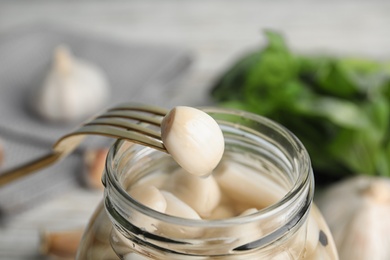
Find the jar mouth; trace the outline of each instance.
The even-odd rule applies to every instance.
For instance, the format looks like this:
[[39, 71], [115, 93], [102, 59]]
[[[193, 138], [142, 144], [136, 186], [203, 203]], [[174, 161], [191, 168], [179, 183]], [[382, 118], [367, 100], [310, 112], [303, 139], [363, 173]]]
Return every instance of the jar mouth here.
[[[109, 181], [113, 189], [122, 196], [129, 206], [134, 207], [141, 212], [148, 213], [153, 212], [154, 217], [160, 220], [173, 223], [181, 223], [192, 226], [223, 226], [236, 225], [248, 221], [252, 221], [257, 218], [266, 218], [273, 215], [289, 201], [295, 201], [305, 186], [313, 185], [311, 166], [310, 158], [305, 148], [298, 138], [286, 128], [278, 123], [264, 117], [258, 115], [243, 111], [231, 109], [210, 107], [202, 107], [201, 109], [209, 114], [221, 125], [223, 130], [225, 125], [236, 129], [243, 128], [239, 122], [230, 122], [230, 116], [243, 118], [246, 121], [261, 122], [268, 130], [272, 129], [273, 132], [269, 140], [282, 137], [286, 140], [283, 141], [289, 144], [299, 158], [294, 158], [294, 161], [291, 161], [292, 170], [299, 173], [296, 177], [292, 186], [282, 199], [267, 207], [260, 209], [256, 212], [249, 215], [241, 216], [237, 216], [232, 218], [207, 220], [203, 219], [185, 219], [178, 217], [169, 215], [150, 209], [132, 198], [127, 191], [117, 176], [110, 170], [106, 170], [106, 178], [105, 182]], [[107, 159], [106, 165], [106, 169], [112, 167], [108, 164], [114, 161], [117, 154], [126, 141], [118, 140], [110, 149]], [[152, 148], [140, 146], [141, 153], [147, 154], [154, 151]], [[312, 187], [307, 195], [308, 200], [312, 200], [314, 192]], [[251, 129], [244, 127], [247, 131], [256, 132]]]
[[156, 211], [140, 203], [129, 195], [123, 176], [129, 173], [118, 174], [118, 170], [112, 170], [120, 167], [124, 151], [133, 150], [134, 160], [138, 161], [145, 157], [155, 154], [170, 157], [160, 151], [134, 144], [128, 150], [124, 149], [129, 143], [119, 139], [111, 148], [107, 157], [105, 174], [103, 178], [106, 187], [105, 192], [106, 196], [106, 208], [114, 209], [117, 218], [121, 218], [119, 225], [125, 223], [129, 216], [127, 209], [135, 211], [159, 221], [181, 227], [202, 228], [217, 228], [222, 229], [240, 226], [255, 222], [265, 223], [276, 218], [281, 222], [264, 237], [235, 248], [236, 251], [246, 251], [264, 245], [276, 240], [294, 230], [298, 229], [306, 218], [312, 202], [314, 191], [314, 182], [309, 155], [301, 142], [289, 130], [277, 123], [264, 117], [243, 111], [222, 108], [208, 107], [200, 108], [210, 115], [219, 123], [224, 134], [226, 143], [229, 144], [237, 142], [246, 144], [245, 148], [255, 149], [272, 150], [270, 154], [266, 155], [277, 159], [274, 163], [280, 165], [281, 169], [287, 173], [283, 176], [285, 184], [289, 187], [282, 198], [274, 203], [251, 214], [229, 218], [217, 219], [190, 219], [177, 217]]

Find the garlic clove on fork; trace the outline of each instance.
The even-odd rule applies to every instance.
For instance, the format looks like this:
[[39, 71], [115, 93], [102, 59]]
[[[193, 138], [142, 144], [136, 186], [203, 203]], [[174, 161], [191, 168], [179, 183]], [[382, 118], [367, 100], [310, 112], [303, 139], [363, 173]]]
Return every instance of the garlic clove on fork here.
[[43, 118], [49, 121], [66, 122], [83, 119], [95, 113], [100, 110], [109, 97], [109, 89], [106, 77], [101, 69], [94, 64], [74, 57], [66, 46], [58, 46], [55, 50], [53, 57], [52, 65], [45, 78], [42, 85], [34, 92], [31, 98], [31, 104], [36, 113]]
[[161, 126], [161, 134], [162, 140], [166, 148], [176, 162], [189, 173], [199, 176], [208, 176], [221, 160], [224, 150], [224, 138], [221, 130], [217, 122], [208, 114], [196, 108], [179, 106], [172, 109], [163, 119]]

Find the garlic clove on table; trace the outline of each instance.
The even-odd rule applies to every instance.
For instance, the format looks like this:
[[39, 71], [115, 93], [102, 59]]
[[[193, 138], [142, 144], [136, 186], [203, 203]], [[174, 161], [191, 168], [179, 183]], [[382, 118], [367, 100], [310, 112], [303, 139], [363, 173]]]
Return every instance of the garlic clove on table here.
[[348, 259], [361, 260], [370, 259], [381, 260], [390, 259], [390, 240], [389, 236], [390, 230], [390, 179], [385, 177], [359, 176], [338, 183], [328, 188], [318, 199], [317, 203], [327, 222], [331, 231], [339, 253], [340, 259]]
[[109, 89], [106, 77], [102, 70], [92, 63], [74, 57], [66, 46], [60, 46], [55, 49], [52, 65], [45, 78], [42, 85], [33, 93], [31, 103], [34, 110], [39, 116], [49, 121], [66, 122], [84, 119], [99, 111], [107, 100], [109, 95]]
[[58, 231], [42, 231], [40, 239], [40, 251], [42, 255], [56, 257], [60, 259], [65, 258], [63, 259], [74, 258], [78, 247], [82, 237], [83, 231], [82, 229], [74, 229], [76, 230]]
[[83, 176], [88, 187], [96, 189], [103, 189], [104, 187], [101, 180], [102, 176], [105, 166], [105, 160], [108, 152], [108, 148], [95, 148], [91, 149], [88, 149], [84, 152], [83, 157], [83, 161], [84, 167], [83, 172]]

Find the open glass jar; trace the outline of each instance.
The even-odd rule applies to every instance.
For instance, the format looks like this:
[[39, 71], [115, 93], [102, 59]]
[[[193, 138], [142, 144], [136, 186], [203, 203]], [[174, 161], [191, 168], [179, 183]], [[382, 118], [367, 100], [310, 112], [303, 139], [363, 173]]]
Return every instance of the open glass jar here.
[[[232, 209], [244, 211], [249, 208], [257, 208], [252, 212], [234, 217], [203, 220], [186, 219], [168, 215], [151, 209], [141, 204], [127, 193], [133, 186], [151, 184], [160, 189], [169, 179], [171, 174], [179, 167], [168, 154], [121, 140], [115, 143], [108, 154], [103, 181], [105, 188], [105, 195], [102, 204], [98, 207], [85, 232], [77, 254], [77, 259], [127, 259], [131, 260], [138, 259], [251, 259], [338, 259], [332, 236], [317, 207], [313, 204], [314, 180], [309, 156], [300, 141], [286, 129], [278, 124], [260, 116], [240, 111], [216, 108], [204, 108], [219, 124], [224, 134], [225, 142], [225, 151], [222, 161], [213, 174], [221, 184], [221, 189], [229, 199], [223, 200], [233, 204]], [[227, 168], [232, 175], [225, 174]]]

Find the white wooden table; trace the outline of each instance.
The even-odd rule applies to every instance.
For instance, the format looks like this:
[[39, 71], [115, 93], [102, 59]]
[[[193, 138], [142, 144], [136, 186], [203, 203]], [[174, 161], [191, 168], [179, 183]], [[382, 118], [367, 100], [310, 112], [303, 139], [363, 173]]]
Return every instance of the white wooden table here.
[[[390, 59], [390, 1], [311, 1], [307, 0], [289, 1], [172, 1], [60, 1], [38, 0], [36, 1], [0, 1], [0, 32], [28, 23], [39, 22], [60, 24], [100, 34], [108, 37], [137, 42], [169, 44], [183, 46], [191, 50], [196, 60], [186, 78], [182, 82], [182, 86], [176, 97], [178, 104], [200, 105], [209, 103], [208, 92], [211, 82], [242, 53], [248, 49], [263, 43], [262, 30], [266, 28], [275, 29], [285, 34], [292, 48], [306, 52], [324, 51], [334, 53], [344, 53], [364, 55], [382, 59]], [[76, 188], [71, 192], [51, 199], [17, 216], [0, 229], [0, 259], [45, 259], [38, 254], [39, 230], [44, 229], [71, 228], [85, 225], [90, 215], [102, 196], [101, 192]]]

